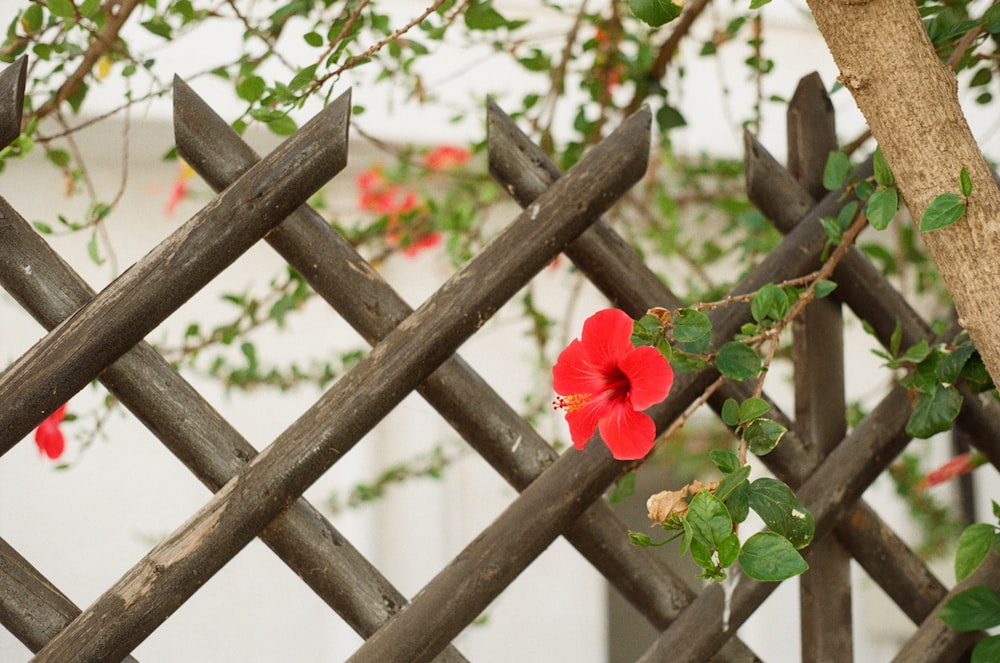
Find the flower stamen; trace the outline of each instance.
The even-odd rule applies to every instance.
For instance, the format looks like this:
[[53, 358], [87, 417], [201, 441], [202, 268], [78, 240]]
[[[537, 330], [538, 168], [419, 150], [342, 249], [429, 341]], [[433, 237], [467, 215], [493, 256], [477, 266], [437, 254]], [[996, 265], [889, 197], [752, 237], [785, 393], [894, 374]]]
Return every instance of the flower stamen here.
[[553, 401], [554, 409], [560, 409], [564, 410], [568, 413], [578, 410], [585, 405], [591, 400], [592, 394], [586, 393], [582, 394], [573, 394], [559, 397]]

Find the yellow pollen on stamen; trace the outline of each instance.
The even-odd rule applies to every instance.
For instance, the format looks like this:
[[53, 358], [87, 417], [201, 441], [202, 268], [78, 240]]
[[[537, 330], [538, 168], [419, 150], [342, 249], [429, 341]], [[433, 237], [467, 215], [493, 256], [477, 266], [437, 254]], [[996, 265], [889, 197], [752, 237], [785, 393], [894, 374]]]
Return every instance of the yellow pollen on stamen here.
[[578, 410], [590, 401], [592, 394], [574, 394], [566, 396], [561, 396], [553, 401], [553, 405], [555, 409], [562, 409], [569, 413]]

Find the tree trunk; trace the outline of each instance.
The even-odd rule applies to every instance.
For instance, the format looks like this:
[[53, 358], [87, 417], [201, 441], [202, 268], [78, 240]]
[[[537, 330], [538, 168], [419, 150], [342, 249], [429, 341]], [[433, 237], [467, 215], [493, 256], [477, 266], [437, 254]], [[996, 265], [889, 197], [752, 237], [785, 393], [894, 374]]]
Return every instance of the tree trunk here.
[[996, 332], [1000, 309], [1000, 192], [959, 107], [955, 75], [937, 56], [927, 35], [913, 0], [808, 0], [809, 6], [840, 71], [839, 81], [852, 93], [895, 175], [897, 187], [916, 222], [937, 194], [959, 192], [959, 170], [966, 168], [975, 186], [964, 217], [951, 226], [921, 235], [955, 304], [961, 325], [967, 329], [995, 383], [1000, 384], [1000, 333]]

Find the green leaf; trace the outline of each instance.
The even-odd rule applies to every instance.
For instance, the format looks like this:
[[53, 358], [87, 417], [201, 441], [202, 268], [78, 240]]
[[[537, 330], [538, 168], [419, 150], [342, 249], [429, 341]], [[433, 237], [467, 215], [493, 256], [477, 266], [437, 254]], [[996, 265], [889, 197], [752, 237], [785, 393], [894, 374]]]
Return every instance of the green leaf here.
[[994, 663], [1000, 660], [1000, 636], [994, 635], [981, 640], [973, 649], [970, 663]]
[[1000, 624], [1000, 598], [994, 590], [981, 585], [972, 587], [959, 593], [951, 599], [938, 613], [939, 618], [952, 628], [958, 631], [974, 631], [988, 629]]
[[87, 245], [87, 249], [89, 257], [95, 264], [100, 265], [104, 262], [100, 255], [99, 247], [96, 230], [93, 230]]
[[285, 136], [293, 134], [297, 129], [297, 124], [289, 115], [283, 115], [268, 122], [267, 125], [270, 130], [277, 135]]
[[963, 397], [957, 389], [951, 386], [936, 385], [928, 392], [921, 392], [918, 397], [916, 405], [906, 426], [906, 433], [912, 437], [924, 439], [950, 429], [961, 408]]
[[760, 417], [768, 412], [771, 408], [770, 404], [762, 398], [752, 397], [743, 401], [739, 407], [739, 423], [744, 424]]
[[691, 540], [696, 541], [711, 551], [717, 549], [724, 539], [732, 533], [732, 521], [728, 510], [721, 500], [707, 490], [703, 490], [694, 496], [689, 504], [688, 511], [684, 520], [686, 532], [690, 527]]
[[1000, 4], [993, 4], [983, 15], [982, 22], [984, 27], [992, 34], [1000, 33]]
[[722, 568], [726, 568], [733, 564], [737, 559], [741, 548], [739, 538], [734, 532], [722, 541], [718, 549], [718, 563]]
[[680, 343], [693, 343], [709, 336], [712, 330], [712, 324], [709, 318], [703, 313], [694, 309], [686, 308], [679, 311], [673, 318], [673, 336]]
[[628, 5], [635, 16], [647, 24], [653, 27], [658, 27], [667, 23], [675, 19], [681, 14], [682, 8], [669, 0], [628, 0]]
[[727, 475], [737, 471], [739, 468], [739, 463], [737, 454], [730, 450], [714, 449], [709, 452], [710, 458], [722, 474]]
[[33, 33], [41, 29], [43, 22], [43, 11], [40, 5], [32, 4], [21, 13], [21, 19], [25, 24], [26, 32]]
[[946, 385], [955, 383], [959, 378], [965, 366], [968, 361], [976, 351], [975, 347], [970, 343], [964, 343], [943, 356], [935, 368], [935, 374], [938, 380]]
[[264, 93], [266, 89], [266, 84], [263, 78], [255, 75], [251, 75], [242, 79], [239, 83], [236, 88], [237, 95], [244, 100], [252, 103], [259, 99]]
[[719, 499], [725, 502], [732, 493], [742, 484], [746, 482], [751, 471], [750, 466], [746, 465], [727, 475], [720, 482], [716, 488], [715, 492], [715, 496]]
[[739, 404], [735, 399], [729, 398], [724, 403], [721, 412], [721, 417], [724, 423], [729, 426], [736, 426], [740, 423], [739, 416]]
[[636, 481], [636, 471], [630, 471], [621, 477], [615, 484], [608, 496], [609, 503], [614, 504], [620, 503], [629, 497], [634, 493]]
[[315, 78], [315, 74], [317, 67], [316, 63], [299, 70], [289, 83], [289, 89], [296, 90], [304, 88], [310, 84]]
[[789, 307], [788, 298], [785, 292], [775, 284], [769, 283], [759, 289], [751, 300], [751, 313], [756, 322], [763, 322], [769, 318], [776, 321], [782, 319]]
[[751, 0], [750, 5], [750, 10], [758, 9], [770, 3], [772, 0]]
[[984, 523], [978, 523], [969, 526], [962, 533], [958, 541], [955, 562], [955, 576], [958, 581], [964, 580], [980, 565], [992, 548], [994, 538], [997, 532], [995, 526]]
[[750, 482], [743, 482], [736, 487], [728, 497], [725, 503], [730, 513], [730, 515], [734, 523], [740, 523], [746, 520], [749, 514], [749, 506]]
[[756, 351], [744, 344], [736, 341], [731, 341], [721, 347], [716, 358], [716, 366], [720, 373], [729, 379], [739, 381], [756, 376], [761, 371], [761, 359]]
[[32, 224], [41, 234], [51, 234], [53, 231], [52, 227], [48, 224], [41, 221], [33, 221]]
[[738, 558], [741, 568], [746, 575], [758, 581], [771, 582], [779, 582], [804, 572], [808, 569], [808, 565], [790, 542], [777, 533], [764, 531], [752, 535], [743, 545]]
[[687, 125], [686, 120], [679, 110], [672, 106], [665, 104], [656, 112], [656, 121], [662, 132], [673, 128], [682, 127]]
[[60, 18], [69, 19], [75, 18], [76, 14], [76, 10], [73, 3], [69, 0], [49, 0], [47, 5], [50, 12], [55, 16]]
[[873, 193], [868, 200], [865, 207], [865, 214], [873, 228], [877, 230], [884, 230], [895, 216], [898, 209], [898, 194], [895, 187], [880, 189]]
[[973, 184], [970, 176], [966, 168], [962, 167], [960, 171], [959, 179], [960, 187], [963, 196], [967, 198], [970, 196], [973, 190]]
[[886, 160], [880, 146], [877, 147], [873, 157], [874, 180], [883, 187], [891, 187], [894, 183], [894, 177]]
[[814, 533], [814, 520], [810, 512], [802, 505], [788, 486], [782, 482], [768, 477], [762, 477], [750, 484], [749, 505], [761, 518], [771, 530], [787, 539], [797, 548], [802, 548], [811, 541]]
[[823, 176], [823, 184], [826, 189], [830, 191], [836, 190], [842, 187], [846, 181], [851, 171], [852, 167], [849, 159], [847, 155], [840, 151], [833, 151], [829, 153], [824, 169]]
[[323, 37], [316, 32], [312, 31], [305, 34], [303, 36], [304, 41], [309, 45], [313, 47], [318, 47], [323, 45], [324, 41]]
[[821, 299], [829, 295], [836, 289], [837, 285], [835, 282], [825, 279], [821, 279], [815, 282], [814, 293], [816, 298]]
[[147, 29], [151, 33], [168, 40], [172, 38], [172, 29], [169, 23], [161, 16], [155, 16], [151, 19], [140, 24]]
[[464, 16], [466, 26], [471, 30], [494, 30], [506, 26], [507, 22], [505, 18], [493, 8], [491, 0], [473, 2], [467, 9]]
[[787, 430], [783, 425], [768, 419], [756, 419], [747, 426], [743, 436], [748, 445], [749, 451], [758, 456], [763, 456], [773, 450]]
[[929, 232], [946, 227], [954, 223], [963, 216], [966, 210], [966, 201], [960, 196], [953, 193], [946, 193], [937, 196], [925, 210], [919, 222], [919, 231], [924, 232]]
[[79, 8], [81, 16], [88, 18], [94, 17], [101, 5], [101, 0], [83, 0]]

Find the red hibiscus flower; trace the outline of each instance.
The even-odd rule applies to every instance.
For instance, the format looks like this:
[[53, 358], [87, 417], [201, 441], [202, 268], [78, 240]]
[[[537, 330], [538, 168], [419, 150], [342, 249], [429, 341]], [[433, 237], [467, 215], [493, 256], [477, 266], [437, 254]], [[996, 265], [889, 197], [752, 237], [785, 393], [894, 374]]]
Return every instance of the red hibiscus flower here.
[[914, 486], [914, 490], [920, 491], [949, 481], [961, 475], [966, 474], [986, 463], [986, 457], [976, 451], [956, 456], [938, 468], [930, 472], [919, 482]]
[[435, 170], [444, 170], [462, 165], [469, 161], [471, 154], [468, 150], [453, 146], [442, 146], [429, 151], [424, 158], [424, 163], [425, 167]]
[[65, 446], [64, 436], [59, 427], [65, 416], [67, 404], [63, 404], [39, 425], [35, 432], [34, 438], [39, 450], [51, 459], [58, 459], [63, 453]]
[[164, 212], [169, 216], [173, 215], [178, 205], [189, 194], [189, 181], [194, 174], [193, 169], [187, 164], [182, 162], [178, 170], [177, 178], [172, 186], [170, 195], [164, 206]]
[[597, 430], [617, 460], [632, 460], [642, 458], [652, 449], [655, 437], [655, 424], [643, 411], [666, 398], [673, 383], [673, 369], [661, 353], [653, 347], [634, 347], [630, 341], [634, 323], [623, 311], [605, 308], [585, 321], [581, 338], [571, 342], [559, 357], [553, 369], [553, 388], [561, 396], [556, 402], [557, 407], [564, 409], [572, 440], [576, 449], [582, 449]]

